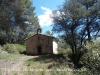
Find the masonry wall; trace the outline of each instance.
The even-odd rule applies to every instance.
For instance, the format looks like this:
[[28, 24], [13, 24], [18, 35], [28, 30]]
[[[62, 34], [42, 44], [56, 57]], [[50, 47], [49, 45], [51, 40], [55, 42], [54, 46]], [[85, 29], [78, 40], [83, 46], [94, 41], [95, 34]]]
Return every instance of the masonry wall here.
[[26, 52], [27, 54], [36, 55], [38, 54], [38, 47], [41, 46], [42, 54], [47, 54], [48, 53], [53, 54], [53, 43], [52, 45], [53, 38], [49, 36], [46, 36], [41, 34], [37, 34], [27, 39], [26, 40]]

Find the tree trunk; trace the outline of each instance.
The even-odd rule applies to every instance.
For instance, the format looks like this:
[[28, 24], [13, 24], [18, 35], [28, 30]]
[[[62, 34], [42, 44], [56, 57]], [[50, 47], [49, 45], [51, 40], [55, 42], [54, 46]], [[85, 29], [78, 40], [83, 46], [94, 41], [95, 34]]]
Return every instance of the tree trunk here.
[[[88, 15], [86, 18], [86, 28], [88, 37], [88, 41], [92, 40], [91, 39], [90, 32], [90, 28], [89, 25], [90, 27]], [[88, 4], [87, 6], [86, 4], [86, 10], [90, 9], [89, 8]]]
[[89, 42], [91, 40], [90, 31], [89, 25], [87, 28], [88, 40]]

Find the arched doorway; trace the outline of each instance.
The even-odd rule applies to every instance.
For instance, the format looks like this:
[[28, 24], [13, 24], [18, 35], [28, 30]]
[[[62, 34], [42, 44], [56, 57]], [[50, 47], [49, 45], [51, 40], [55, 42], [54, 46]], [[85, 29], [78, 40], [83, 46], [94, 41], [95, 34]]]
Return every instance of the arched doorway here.
[[38, 53], [39, 55], [42, 54], [42, 50], [41, 46], [38, 46]]

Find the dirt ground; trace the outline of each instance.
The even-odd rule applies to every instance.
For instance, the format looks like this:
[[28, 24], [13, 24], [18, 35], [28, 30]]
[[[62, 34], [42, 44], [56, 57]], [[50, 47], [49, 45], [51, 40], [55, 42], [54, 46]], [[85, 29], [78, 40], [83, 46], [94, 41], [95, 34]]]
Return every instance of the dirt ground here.
[[[11, 54], [3, 52], [4, 53], [0, 54], [0, 75], [53, 75], [50, 73], [55, 73], [57, 74], [58, 72], [56, 73], [57, 67], [58, 68], [60, 68], [65, 67], [66, 69], [69, 68], [67, 62], [65, 63], [67, 64], [60, 64], [64, 62], [65, 61], [62, 61], [60, 56], [58, 55], [43, 55], [35, 56], [31, 56], [20, 54]], [[67, 73], [67, 75], [73, 75], [73, 73], [71, 72], [65, 71], [64, 73]], [[40, 69], [42, 70], [43, 68], [43, 71], [40, 71]], [[47, 71], [47, 70], [51, 70], [52, 71]], [[63, 72], [62, 70], [61, 73], [63, 73]], [[60, 75], [61, 75], [60, 73], [58, 74]], [[33, 70], [35, 71], [32, 71]]]
[[[38, 57], [39, 56], [20, 56], [22, 57], [14, 58], [14, 62], [13, 60], [10, 61], [9, 59], [9, 61], [1, 59], [0, 62], [0, 75], [13, 75], [12, 71], [18, 71], [17, 73], [17, 75], [19, 71], [19, 75], [22, 75], [20, 74], [21, 68], [25, 68], [25, 66], [23, 65], [25, 61], [29, 60], [30, 59]], [[12, 57], [12, 59], [13, 59], [13, 58]]]

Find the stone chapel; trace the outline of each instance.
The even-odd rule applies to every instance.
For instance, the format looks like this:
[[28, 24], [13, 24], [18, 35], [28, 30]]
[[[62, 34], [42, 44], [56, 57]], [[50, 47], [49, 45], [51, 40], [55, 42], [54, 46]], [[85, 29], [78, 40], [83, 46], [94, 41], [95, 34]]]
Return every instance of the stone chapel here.
[[58, 52], [57, 53], [58, 44], [57, 43], [58, 41], [55, 37], [47, 35], [42, 34], [42, 30], [41, 29], [37, 29], [37, 34], [34, 35], [25, 39], [26, 45], [26, 53], [31, 55], [35, 55], [48, 54], [57, 54]]

